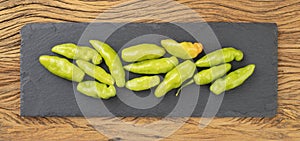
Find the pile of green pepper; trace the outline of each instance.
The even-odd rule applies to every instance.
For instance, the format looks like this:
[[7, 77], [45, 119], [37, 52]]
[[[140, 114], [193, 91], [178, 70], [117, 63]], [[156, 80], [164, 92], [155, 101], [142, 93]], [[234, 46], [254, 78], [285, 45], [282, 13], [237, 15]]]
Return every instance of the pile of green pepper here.
[[[162, 47], [154, 44], [141, 44], [129, 47], [122, 50], [122, 54], [120, 58], [114, 49], [109, 45], [98, 40], [90, 40], [90, 43], [94, 48], [78, 46], [72, 43], [68, 43], [57, 45], [52, 48], [52, 52], [56, 53], [70, 59], [74, 59], [77, 65], [70, 62], [67, 59], [56, 56], [42, 55], [39, 59], [40, 63], [50, 72], [62, 78], [73, 81], [78, 82], [77, 89], [81, 93], [94, 98], [108, 99], [112, 97], [116, 96], [116, 89], [114, 83], [118, 87], [125, 87], [134, 91], [142, 91], [156, 87], [154, 94], [157, 97], [161, 97], [168, 93], [170, 90], [186, 86], [193, 83], [200, 85], [204, 85], [212, 83], [210, 90], [217, 95], [225, 91], [230, 90], [239, 86], [247, 79], [251, 76], [256, 66], [252, 64], [236, 70], [226, 75], [230, 70], [232, 65], [228, 63], [234, 60], [241, 61], [244, 56], [242, 51], [229, 47], [214, 51], [202, 57], [194, 63], [190, 60], [196, 57], [202, 52], [203, 48], [202, 43], [183, 42], [179, 43], [171, 39], [161, 40]], [[134, 73], [148, 75], [129, 80], [125, 82], [125, 70]], [[103, 59], [109, 70], [109, 73], [99, 66]], [[96, 79], [94, 81], [84, 81], [85, 74]], [[195, 74], [196, 67], [210, 67], [199, 72]], [[124, 62], [132, 63], [125, 66], [121, 63], [121, 57]], [[166, 74], [162, 81], [158, 74]], [[167, 58], [163, 57], [167, 53], [173, 56]], [[178, 59], [185, 60], [181, 64]]]

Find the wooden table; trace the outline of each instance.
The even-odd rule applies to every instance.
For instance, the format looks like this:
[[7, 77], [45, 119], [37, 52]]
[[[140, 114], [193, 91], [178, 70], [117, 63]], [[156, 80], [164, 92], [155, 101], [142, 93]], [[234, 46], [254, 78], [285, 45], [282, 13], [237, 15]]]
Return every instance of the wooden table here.
[[[276, 117], [272, 118], [215, 118], [205, 129], [198, 129], [198, 123], [201, 118], [191, 118], [176, 132], [164, 140], [198, 140], [202, 139], [225, 140], [300, 140], [300, 49], [300, 0], [255, 0], [245, 1], [239, 0], [235, 1], [225, 0], [179, 0], [178, 2], [187, 6], [194, 10], [202, 16], [205, 21], [224, 22], [276, 22], [279, 28], [278, 53], [278, 113]], [[95, 0], [56, 0], [52, 1], [42, 0], [0, 0], [0, 140], [105, 140], [109, 139], [96, 131], [84, 118], [78, 117], [63, 117], [29, 118], [20, 117], [20, 75], [19, 71], [20, 67], [20, 32], [21, 27], [28, 23], [37, 22], [92, 22], [98, 14], [109, 8], [126, 1], [110, 0], [97, 1]], [[123, 121], [132, 121], [138, 124], [142, 124], [157, 120], [160, 118], [141, 118], [125, 117]], [[178, 9], [173, 11], [170, 15], [174, 20], [184, 18], [184, 10]], [[108, 16], [101, 20], [118, 21], [115, 17]], [[122, 19], [126, 21], [131, 18], [130, 16]], [[135, 4], [130, 2], [125, 5], [128, 6]], [[180, 15], [171, 15], [175, 13], [183, 13]], [[145, 22], [155, 22], [155, 20], [149, 20]], [[127, 12], [134, 12], [131, 8]], [[156, 3], [159, 5], [164, 5], [164, 3]]]

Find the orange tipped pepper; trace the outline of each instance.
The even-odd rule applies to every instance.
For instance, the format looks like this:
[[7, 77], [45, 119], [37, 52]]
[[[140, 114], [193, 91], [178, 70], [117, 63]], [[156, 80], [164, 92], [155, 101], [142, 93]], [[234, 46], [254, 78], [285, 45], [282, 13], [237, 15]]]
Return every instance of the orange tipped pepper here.
[[191, 59], [196, 57], [201, 53], [203, 49], [203, 45], [200, 43], [183, 42], [179, 43], [174, 40], [170, 39], [166, 39], [161, 41], [161, 45], [166, 49], [168, 53], [179, 58], [184, 59]]

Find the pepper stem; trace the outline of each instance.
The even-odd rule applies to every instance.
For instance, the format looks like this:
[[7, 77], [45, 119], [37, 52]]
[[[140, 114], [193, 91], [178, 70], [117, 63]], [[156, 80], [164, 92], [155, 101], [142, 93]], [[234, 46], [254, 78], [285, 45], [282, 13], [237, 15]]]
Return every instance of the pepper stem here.
[[178, 96], [182, 89], [187, 86], [195, 82], [194, 81], [192, 78], [191, 80], [180, 87], [177, 91], [176, 96]]

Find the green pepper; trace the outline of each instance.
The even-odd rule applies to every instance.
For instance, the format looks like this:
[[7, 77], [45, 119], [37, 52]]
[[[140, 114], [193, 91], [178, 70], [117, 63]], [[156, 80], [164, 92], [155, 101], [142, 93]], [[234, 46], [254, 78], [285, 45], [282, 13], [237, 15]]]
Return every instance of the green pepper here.
[[81, 92], [81, 93], [91, 97], [96, 98], [108, 99], [115, 96], [116, 94], [116, 90], [114, 86], [112, 85], [107, 86], [106, 84], [99, 83], [95, 81], [83, 81], [85, 82], [80, 82], [77, 86], [77, 91]]
[[180, 87], [183, 82], [192, 77], [196, 69], [196, 67], [194, 63], [189, 60], [186, 60], [186, 61], [180, 64], [166, 74], [165, 79], [159, 84], [154, 93], [156, 97], [160, 97], [164, 96], [167, 92], [175, 88], [176, 88]]
[[85, 73], [79, 68], [75, 65], [70, 62], [67, 59], [54, 56], [43, 55], [39, 57], [39, 62], [48, 70], [52, 73], [56, 75], [65, 79], [77, 82], [81, 82], [83, 80]]
[[86, 61], [92, 61], [93, 64], [99, 64], [102, 62], [102, 58], [100, 54], [96, 51], [93, 49], [89, 47], [80, 47], [72, 43], [67, 43], [63, 44], [57, 45], [52, 48], [52, 52], [62, 55], [70, 59], [78, 59]]
[[190, 59], [194, 58], [203, 51], [203, 47], [201, 43], [194, 43], [194, 44], [190, 42], [183, 42], [179, 43], [174, 40], [170, 39], [164, 39], [166, 40], [161, 40], [161, 45], [166, 49], [168, 53], [179, 58], [184, 59]]
[[208, 84], [219, 78], [223, 76], [231, 69], [231, 65], [228, 63], [212, 67], [208, 69], [200, 71], [200, 72], [195, 75], [194, 75], [193, 79], [192, 79], [186, 83], [181, 86], [178, 90], [176, 94], [176, 96], [178, 95], [183, 88], [191, 84], [196, 83], [198, 85], [203, 85]]
[[109, 85], [113, 85], [114, 84], [114, 80], [111, 75], [107, 73], [104, 69], [100, 67], [85, 61], [81, 60], [76, 60], [76, 63], [78, 66], [80, 68], [87, 74], [92, 77], [101, 82]]
[[236, 70], [230, 73], [223, 78], [220, 78], [215, 81], [210, 87], [210, 90], [217, 95], [218, 95], [225, 91], [233, 89], [239, 86], [244, 83], [244, 81], [248, 79], [253, 73], [255, 68], [255, 66], [253, 63], [242, 68]]
[[127, 88], [134, 91], [140, 91], [149, 89], [159, 84], [160, 83], [160, 79], [159, 76], [143, 76], [141, 77], [132, 79], [126, 82], [126, 88]]
[[219, 78], [223, 76], [231, 69], [231, 65], [228, 63], [220, 65], [219, 66], [215, 66], [205, 70], [200, 71], [200, 72], [195, 75], [194, 75], [193, 79], [197, 85], [203, 85], [208, 84]]
[[169, 58], [154, 59], [152, 60], [147, 60], [131, 64], [124, 66], [125, 70], [136, 73], [141, 74], [157, 74], [166, 73], [172, 69], [178, 64], [178, 59], [175, 57], [173, 56]]
[[197, 67], [208, 67], [217, 65], [233, 61], [233, 60], [240, 61], [243, 59], [243, 52], [234, 48], [230, 47], [226, 48], [225, 48], [218, 50], [217, 50], [206, 55], [200, 59], [195, 63]]
[[127, 62], [133, 62], [146, 60], [159, 58], [163, 56], [165, 54], [165, 50], [162, 48], [154, 44], [140, 44], [138, 45], [132, 46], [122, 50], [122, 59]]
[[113, 48], [112, 48], [107, 44], [103, 42], [96, 40], [90, 40], [90, 42], [95, 49], [99, 52], [104, 59], [105, 62], [109, 69], [111, 74], [115, 81], [117, 86], [120, 87], [124, 87], [125, 85], [125, 71], [122, 65], [122, 63], [118, 55]]

